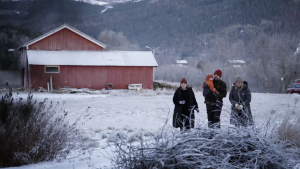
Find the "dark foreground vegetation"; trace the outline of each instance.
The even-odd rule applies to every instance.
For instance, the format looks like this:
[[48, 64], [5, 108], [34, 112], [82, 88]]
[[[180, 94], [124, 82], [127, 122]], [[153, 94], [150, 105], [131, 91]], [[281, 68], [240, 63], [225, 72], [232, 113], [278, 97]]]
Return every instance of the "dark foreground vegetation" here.
[[65, 158], [73, 146], [72, 142], [79, 136], [76, 127], [76, 123], [70, 124], [66, 121], [67, 112], [57, 108], [59, 103], [47, 103], [47, 99], [41, 102], [33, 101], [33, 95], [29, 93], [27, 99], [20, 98], [17, 96], [12, 97], [12, 91], [10, 87], [10, 92], [3, 96], [0, 102], [0, 146], [1, 144], [0, 153], [0, 167], [6, 167], [17, 166], [51, 160], [60, 160]]

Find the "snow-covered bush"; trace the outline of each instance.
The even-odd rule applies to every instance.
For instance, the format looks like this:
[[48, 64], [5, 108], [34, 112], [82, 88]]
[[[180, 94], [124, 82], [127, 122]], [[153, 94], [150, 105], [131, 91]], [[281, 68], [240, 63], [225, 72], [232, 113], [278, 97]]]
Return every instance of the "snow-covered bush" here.
[[298, 146], [296, 147], [300, 148], [300, 113], [299, 109], [296, 108], [299, 100], [299, 98], [295, 98], [294, 102], [294, 106], [288, 106], [289, 109], [288, 110], [286, 113], [286, 114], [283, 119], [280, 119], [280, 121], [279, 125], [274, 127], [273, 131], [274, 131], [272, 136], [275, 137], [281, 141], [291, 142], [289, 143], [293, 145], [294, 146]]
[[161, 89], [163, 90], [159, 90], [153, 91], [158, 95], [174, 95], [175, 91], [170, 89]]
[[69, 142], [77, 137], [78, 137], [76, 126], [76, 122], [71, 125], [65, 119], [68, 113], [57, 107], [59, 103], [55, 104], [54, 103], [46, 104], [46, 99], [42, 102], [33, 101], [33, 95], [29, 93], [27, 99], [23, 100], [22, 98], [14, 98], [10, 89], [10, 93], [5, 95], [0, 102], [0, 146], [1, 144], [0, 153], [0, 167], [18, 166], [42, 161], [55, 160], [53, 159], [59, 160], [66, 157], [73, 145]]
[[114, 155], [111, 159], [116, 168], [290, 168], [295, 165], [292, 160], [300, 157], [286, 150], [286, 142], [280, 142], [273, 140], [264, 132], [267, 130], [262, 127], [244, 127], [232, 128], [223, 126], [222, 129], [217, 129], [213, 130], [203, 126], [199, 126], [198, 129], [182, 133], [173, 129], [164, 129], [152, 135], [147, 137], [143, 135], [140, 140], [133, 143], [126, 141], [133, 136], [125, 132], [119, 133], [111, 144], [115, 148]]
[[283, 141], [290, 141], [292, 145], [293, 144], [300, 148], [300, 118], [296, 119], [292, 119], [288, 117], [286, 118], [285, 118], [278, 128], [277, 127], [276, 134], [277, 134], [279, 139]]

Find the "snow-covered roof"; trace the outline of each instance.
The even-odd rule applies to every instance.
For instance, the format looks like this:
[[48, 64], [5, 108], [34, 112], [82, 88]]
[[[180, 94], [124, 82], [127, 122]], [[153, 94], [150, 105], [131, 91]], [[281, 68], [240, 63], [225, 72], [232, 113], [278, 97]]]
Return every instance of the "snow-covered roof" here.
[[103, 6], [104, 5], [108, 5], [109, 3], [97, 0], [76, 0], [74, 1], [79, 1], [87, 3], [94, 5], [98, 5]]
[[234, 63], [239, 63], [243, 64], [247, 63], [243, 60], [228, 60], [225, 62]]
[[29, 65], [71, 65], [92, 66], [150, 66], [157, 67], [158, 65], [151, 51], [46, 51], [32, 50], [27, 50], [28, 61]]
[[186, 64], [189, 63], [185, 60], [176, 60], [177, 64]]
[[300, 53], [300, 45], [296, 50], [295, 54], [296, 54]]
[[106, 45], [91, 37], [76, 29], [66, 24], [64, 24], [52, 30], [47, 33], [46, 33], [41, 36], [26, 43], [20, 46], [18, 49], [25, 47], [28, 49], [28, 45], [29, 46], [49, 36], [65, 28], [66, 28], [75, 33], [81, 36], [98, 45], [102, 47], [103, 48], [107, 47], [106, 46]]

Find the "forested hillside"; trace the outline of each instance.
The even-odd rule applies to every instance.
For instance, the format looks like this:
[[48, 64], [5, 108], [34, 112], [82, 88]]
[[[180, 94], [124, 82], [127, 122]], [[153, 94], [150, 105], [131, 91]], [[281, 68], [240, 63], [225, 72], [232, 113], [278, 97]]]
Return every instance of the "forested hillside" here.
[[[108, 29], [117, 32], [121, 32], [132, 41], [138, 42], [141, 46], [146, 45], [160, 45], [165, 42], [167, 47], [178, 47], [190, 42], [198, 49], [199, 43], [198, 36], [208, 33], [216, 33], [233, 25], [245, 26], [249, 25], [254, 26], [261, 31], [271, 34], [281, 32], [298, 33], [300, 24], [300, 4], [292, 0], [223, 0], [161, 0], [155, 1], [147, 0], [139, 2], [131, 2], [115, 5], [102, 14], [103, 6], [91, 5], [86, 3], [67, 0], [42, 0], [38, 1], [0, 2], [0, 16], [1, 24], [11, 23], [32, 30], [36, 30], [44, 32], [57, 26], [63, 23], [68, 23], [92, 36], [96, 37], [101, 31]], [[232, 37], [234, 39], [239, 37]]]
[[[293, 0], [179, 0], [146, 0], [139, 2], [129, 2], [122, 4], [115, 4], [104, 12], [105, 6], [91, 5], [87, 3], [68, 0], [10, 1], [0, 1], [0, 24], [4, 26], [13, 25], [17, 28], [44, 33], [64, 23], [68, 24], [95, 38], [103, 40], [106, 32], [124, 37], [132, 44], [137, 44], [141, 50], [150, 50], [144, 46], [153, 48], [161, 69], [163, 65], [173, 64], [175, 59], [182, 58], [189, 60], [189, 66], [194, 68], [198, 65], [202, 73], [209, 72], [216, 68], [222, 68], [223, 63], [229, 59], [244, 59], [249, 66], [246, 75], [255, 79], [255, 85], [262, 90], [280, 91], [295, 78], [299, 76], [299, 70], [283, 70], [278, 62], [282, 63], [277, 54], [281, 52], [290, 61], [298, 64], [297, 58], [291, 58], [299, 45], [300, 11], [300, 2]], [[171, 79], [171, 75], [158, 70], [155, 78], [177, 81], [181, 74]], [[268, 62], [266, 70], [256, 62], [267, 56], [274, 61]], [[285, 77], [283, 87], [265, 89], [274, 83], [281, 82], [280, 77]], [[16, 40], [12, 46], [20, 45], [24, 41]], [[125, 50], [135, 50], [137, 46], [131, 47], [126, 46]], [[286, 68], [291, 68], [292, 66], [284, 62]], [[243, 74], [235, 70], [234, 74]], [[267, 68], [270, 73], [265, 74]], [[232, 72], [226, 71], [229, 76]], [[109, 44], [109, 40], [103, 42]], [[253, 70], [258, 71], [253, 74]]]
[[[24, 43], [42, 34], [40, 33], [42, 32], [30, 31], [28, 29], [24, 29], [20, 27], [12, 25], [2, 25], [0, 28], [0, 70], [14, 70], [19, 68], [19, 59], [18, 52], [16, 48], [22, 43]], [[9, 49], [14, 49], [14, 51], [9, 51]]]

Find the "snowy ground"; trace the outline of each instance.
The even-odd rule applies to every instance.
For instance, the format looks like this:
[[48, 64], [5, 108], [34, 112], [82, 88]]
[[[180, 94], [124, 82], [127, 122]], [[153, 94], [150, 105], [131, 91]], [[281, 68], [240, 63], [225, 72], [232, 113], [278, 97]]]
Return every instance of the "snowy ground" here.
[[[132, 92], [117, 90], [107, 95], [95, 94], [96, 95], [86, 94], [62, 94], [34, 93], [34, 98], [38, 100], [43, 100], [46, 96], [50, 101], [61, 102], [66, 101], [65, 106], [65, 110], [69, 112], [69, 116], [70, 120], [74, 120], [84, 113], [90, 107], [88, 111], [91, 119], [87, 121], [80, 127], [84, 133], [81, 141], [82, 145], [77, 149], [71, 152], [67, 159], [60, 162], [46, 162], [19, 167], [12, 167], [19, 169], [61, 169], [72, 168], [76, 169], [97, 168], [109, 168], [111, 162], [106, 157], [111, 151], [106, 142], [112, 137], [115, 131], [122, 130], [133, 132], [154, 132], [163, 126], [165, 118], [170, 118], [168, 125], [171, 126], [171, 118], [174, 107], [172, 100], [174, 91], [143, 91], [139, 94]], [[251, 105], [252, 113], [256, 124], [264, 123], [271, 118], [275, 122], [277, 122], [288, 114], [300, 113], [300, 95], [274, 94], [253, 93]], [[205, 126], [207, 125], [206, 114], [206, 110], [203, 97], [200, 91], [195, 93], [199, 107], [200, 113], [196, 114], [196, 122]], [[221, 125], [229, 125], [229, 114], [230, 104], [227, 96], [224, 100], [223, 111], [221, 115]], [[26, 93], [21, 93], [18, 97], [26, 97]]]

